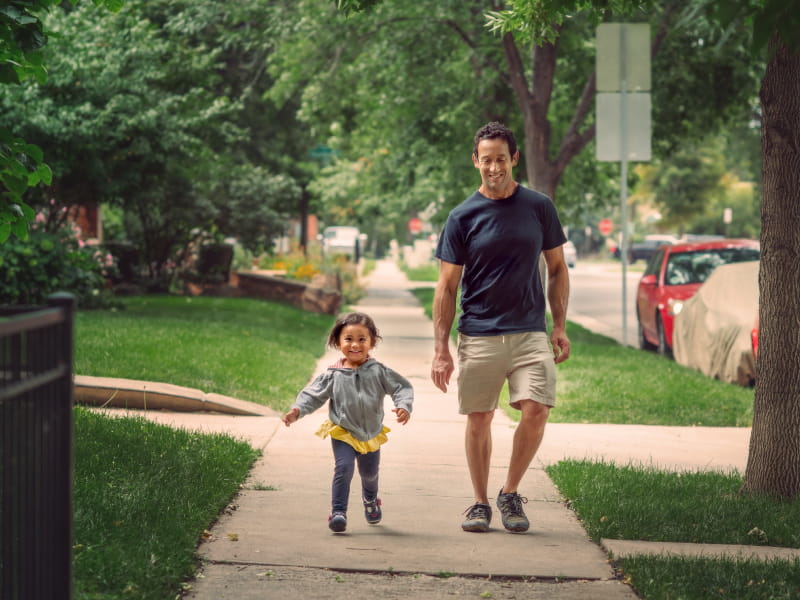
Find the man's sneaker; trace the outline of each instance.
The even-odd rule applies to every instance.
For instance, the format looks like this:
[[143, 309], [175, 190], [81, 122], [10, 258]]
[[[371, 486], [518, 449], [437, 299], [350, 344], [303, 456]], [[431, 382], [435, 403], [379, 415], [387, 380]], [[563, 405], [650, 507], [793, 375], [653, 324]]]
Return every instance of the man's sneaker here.
[[488, 531], [491, 520], [492, 510], [488, 504], [477, 503], [465, 510], [466, 518], [462, 523], [462, 530], [472, 532], [484, 532]]
[[529, 521], [525, 515], [522, 506], [523, 503], [527, 503], [527, 498], [521, 497], [517, 492], [505, 493], [501, 489], [497, 499], [497, 506], [501, 513], [504, 527], [511, 532], [524, 532], [528, 530], [529, 526]]
[[369, 501], [365, 500], [363, 501], [364, 505], [365, 515], [367, 523], [372, 524], [376, 524], [380, 522], [382, 517], [381, 502], [380, 498]]
[[346, 515], [341, 512], [336, 512], [329, 516], [329, 528], [334, 532], [345, 532], [347, 524]]

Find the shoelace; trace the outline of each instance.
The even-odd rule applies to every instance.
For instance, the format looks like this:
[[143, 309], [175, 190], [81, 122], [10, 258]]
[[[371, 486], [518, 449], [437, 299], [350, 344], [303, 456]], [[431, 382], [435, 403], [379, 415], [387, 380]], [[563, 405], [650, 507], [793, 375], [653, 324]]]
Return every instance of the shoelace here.
[[522, 504], [528, 502], [528, 499], [517, 494], [513, 494], [510, 498], [504, 499], [503, 505], [504, 504], [510, 505], [510, 509], [517, 514], [522, 512]]
[[481, 518], [488, 518], [488, 507], [483, 505], [475, 504], [467, 509], [465, 512], [468, 518], [472, 519]]

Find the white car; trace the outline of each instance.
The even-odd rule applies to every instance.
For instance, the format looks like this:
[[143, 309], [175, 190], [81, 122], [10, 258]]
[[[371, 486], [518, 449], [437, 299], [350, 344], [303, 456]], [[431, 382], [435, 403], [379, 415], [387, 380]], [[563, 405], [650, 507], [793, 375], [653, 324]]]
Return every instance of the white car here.
[[577, 253], [575, 245], [572, 241], [568, 241], [564, 243], [563, 248], [564, 257], [565, 261], [570, 268], [574, 268], [576, 264], [577, 258]]
[[366, 239], [366, 235], [360, 233], [359, 229], [355, 227], [343, 226], [332, 226], [326, 228], [319, 237], [322, 243], [323, 251], [326, 255], [331, 256], [338, 254], [344, 254], [356, 260], [361, 256]]

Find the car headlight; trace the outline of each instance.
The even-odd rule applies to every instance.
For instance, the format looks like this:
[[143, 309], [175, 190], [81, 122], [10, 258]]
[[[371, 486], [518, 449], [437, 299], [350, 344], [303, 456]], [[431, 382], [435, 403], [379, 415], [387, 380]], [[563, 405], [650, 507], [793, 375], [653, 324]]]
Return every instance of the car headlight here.
[[681, 311], [684, 304], [684, 300], [673, 299], [669, 299], [667, 307], [668, 313], [673, 316], [677, 316]]

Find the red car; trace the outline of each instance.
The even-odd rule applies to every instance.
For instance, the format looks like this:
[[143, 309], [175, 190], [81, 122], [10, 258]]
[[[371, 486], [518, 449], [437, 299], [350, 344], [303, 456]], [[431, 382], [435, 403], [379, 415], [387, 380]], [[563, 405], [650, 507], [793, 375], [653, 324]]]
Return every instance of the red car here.
[[684, 301], [693, 296], [712, 271], [721, 264], [755, 260], [759, 260], [760, 246], [758, 241], [743, 239], [725, 239], [721, 240], [667, 245], [659, 248], [651, 258], [638, 285], [636, 304], [639, 348], [649, 350], [657, 350], [659, 354], [670, 355], [672, 350], [672, 338], [674, 319], [681, 309]]

